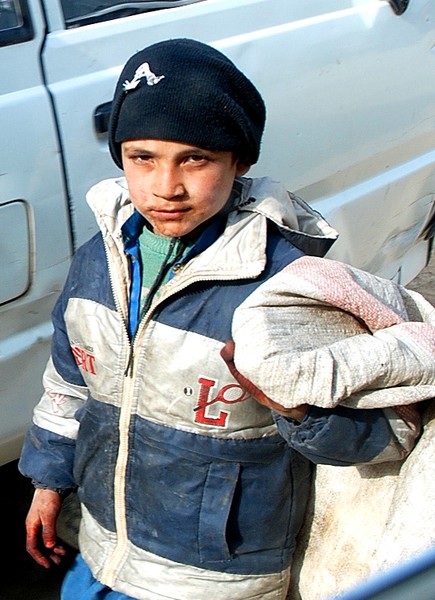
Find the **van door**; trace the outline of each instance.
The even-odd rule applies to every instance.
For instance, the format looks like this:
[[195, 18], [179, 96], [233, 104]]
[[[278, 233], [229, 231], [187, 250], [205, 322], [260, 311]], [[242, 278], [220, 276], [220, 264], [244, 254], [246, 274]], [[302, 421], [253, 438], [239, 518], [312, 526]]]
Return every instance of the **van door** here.
[[406, 283], [426, 264], [428, 241], [418, 239], [435, 191], [434, 129], [435, 3], [429, 0], [322, 0], [168, 0], [125, 3], [120, 0], [95, 0], [73, 3], [63, 0], [59, 4], [47, 3], [50, 31], [44, 53], [46, 76], [57, 110], [70, 187], [76, 243], [81, 243], [94, 229], [93, 219], [83, 201], [87, 188], [101, 178], [117, 173], [108, 155], [104, 125], [106, 108], [122, 65], [132, 53], [156, 41], [172, 37], [191, 37], [213, 44], [230, 56], [251, 78], [263, 94], [269, 111], [261, 161], [252, 171], [252, 175], [270, 175], [318, 207], [341, 233], [334, 256], [385, 277], [393, 277]]
[[59, 148], [50, 100], [44, 86], [40, 65], [40, 49], [43, 43], [44, 23], [37, 1], [31, 4], [27, 0], [1, 0], [0, 6], [0, 288], [0, 464], [17, 457], [24, 429], [31, 420], [32, 409], [41, 394], [41, 374], [49, 354], [49, 340], [51, 335], [50, 310], [64, 279], [71, 251], [68, 217], [62, 180]]

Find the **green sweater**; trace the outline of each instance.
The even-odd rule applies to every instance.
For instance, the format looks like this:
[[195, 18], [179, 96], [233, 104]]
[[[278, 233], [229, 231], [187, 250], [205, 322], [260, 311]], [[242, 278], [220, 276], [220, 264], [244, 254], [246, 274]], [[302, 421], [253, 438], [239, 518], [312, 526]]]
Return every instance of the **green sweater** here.
[[161, 286], [168, 281], [171, 267], [189, 250], [191, 244], [187, 244], [180, 238], [173, 238], [156, 235], [145, 226], [139, 238], [140, 251], [141, 255], [142, 273], [141, 306], [141, 312], [145, 304], [149, 305], [154, 297], [159, 294]]

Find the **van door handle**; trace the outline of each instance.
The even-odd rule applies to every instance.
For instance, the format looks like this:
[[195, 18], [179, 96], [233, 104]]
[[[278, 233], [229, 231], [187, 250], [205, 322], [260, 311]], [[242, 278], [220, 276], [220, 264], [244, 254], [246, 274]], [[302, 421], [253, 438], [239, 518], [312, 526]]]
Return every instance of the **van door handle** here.
[[401, 15], [404, 13], [408, 6], [409, 2], [409, 0], [388, 0], [389, 3], [396, 15]]
[[112, 107], [112, 102], [108, 102], [100, 105], [95, 109], [94, 114], [94, 125], [95, 129], [98, 134], [105, 134], [108, 130], [109, 123]]

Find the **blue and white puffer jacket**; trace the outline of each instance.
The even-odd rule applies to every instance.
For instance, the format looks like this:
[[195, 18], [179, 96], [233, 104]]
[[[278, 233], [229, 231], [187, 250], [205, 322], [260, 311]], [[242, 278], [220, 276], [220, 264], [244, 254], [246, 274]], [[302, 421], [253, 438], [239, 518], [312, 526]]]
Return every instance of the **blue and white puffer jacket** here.
[[277, 416], [247, 395], [232, 377], [219, 352], [231, 335], [232, 314], [239, 304], [263, 282], [304, 253], [323, 255], [336, 235], [317, 213], [269, 179], [235, 181], [235, 203], [224, 221], [214, 220], [173, 274], [138, 325], [133, 337], [128, 333], [132, 266], [125, 251], [122, 225], [136, 216], [123, 179], [103, 181], [90, 191], [88, 200], [96, 215], [101, 231], [76, 252], [65, 287], [53, 312], [54, 330], [52, 352], [44, 377], [45, 392], [35, 411], [22, 453], [19, 469], [40, 487], [77, 490], [83, 507], [79, 549], [97, 579], [107, 586], [138, 599], [206, 600], [210, 597], [237, 600], [285, 598], [295, 538], [303, 519], [310, 485], [311, 462], [345, 465], [374, 460], [397, 442], [382, 410], [326, 409], [311, 407], [301, 423]]

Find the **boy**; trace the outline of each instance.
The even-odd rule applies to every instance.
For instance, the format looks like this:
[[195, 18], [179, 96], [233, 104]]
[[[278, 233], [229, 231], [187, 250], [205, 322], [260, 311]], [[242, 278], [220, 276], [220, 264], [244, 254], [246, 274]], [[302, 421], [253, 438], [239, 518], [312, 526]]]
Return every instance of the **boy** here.
[[[285, 598], [288, 586], [290, 562], [305, 509], [310, 484], [311, 462], [350, 464], [375, 460], [389, 448], [389, 457], [402, 458], [406, 452], [394, 434], [382, 409], [283, 407], [258, 393], [250, 394], [231, 373], [221, 356], [222, 348], [231, 367], [231, 326], [234, 310], [260, 286], [304, 254], [324, 255], [335, 238], [335, 232], [313, 211], [269, 179], [253, 180], [242, 178], [258, 158], [265, 119], [264, 101], [252, 83], [223, 54], [197, 41], [181, 39], [156, 43], [133, 56], [126, 64], [115, 91], [108, 145], [115, 163], [125, 171], [125, 177], [99, 183], [87, 197], [102, 230], [76, 253], [67, 282], [53, 312], [54, 329], [52, 355], [44, 376], [45, 394], [36, 408], [20, 461], [21, 472], [33, 479], [36, 489], [27, 520], [27, 549], [37, 562], [46, 567], [61, 560], [64, 550], [57, 542], [55, 524], [65, 493], [77, 489], [82, 508], [80, 552], [63, 584], [62, 600], [105, 598], [156, 600], [161, 598], [206, 600], [210, 596], [234, 600]], [[306, 225], [301, 233], [297, 213]]]

